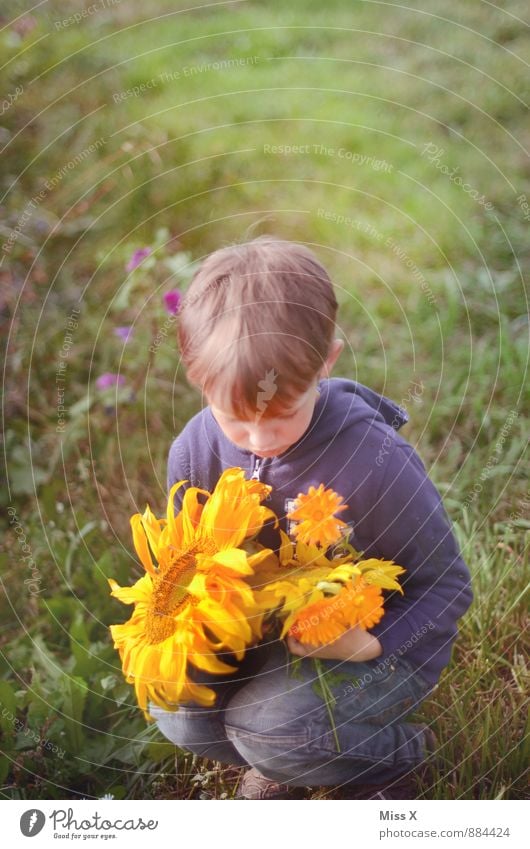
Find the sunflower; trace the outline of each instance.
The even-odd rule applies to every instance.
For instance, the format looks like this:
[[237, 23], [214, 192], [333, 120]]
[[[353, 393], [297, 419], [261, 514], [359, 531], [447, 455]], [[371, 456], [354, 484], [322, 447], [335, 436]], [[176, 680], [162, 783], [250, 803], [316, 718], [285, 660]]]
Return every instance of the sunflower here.
[[326, 548], [340, 540], [348, 526], [342, 521], [336, 518], [334, 514], [348, 508], [342, 504], [343, 498], [331, 489], [326, 489], [322, 483], [317, 489], [311, 485], [306, 494], [300, 493], [296, 500], [296, 508], [287, 514], [288, 518], [297, 522], [292, 532], [298, 540], [308, 545], [319, 545]]
[[148, 699], [167, 709], [175, 709], [182, 701], [193, 701], [203, 706], [212, 706], [216, 695], [211, 688], [193, 682], [188, 675], [188, 662], [200, 670], [215, 674], [230, 673], [235, 670], [216, 655], [222, 651], [231, 653], [241, 661], [247, 647], [261, 638], [263, 611], [256, 601], [247, 579], [262, 562], [270, 562], [274, 555], [270, 550], [257, 547], [255, 553], [249, 555], [241, 546], [257, 534], [267, 519], [277, 520], [272, 512], [260, 504], [272, 489], [257, 481], [245, 481], [243, 469], [231, 468], [223, 473], [213, 493], [192, 487], [184, 493], [181, 513], [174, 515], [174, 495], [186, 481], [179, 481], [170, 490], [166, 519], [156, 519], [148, 506], [143, 515], [137, 514], [131, 518], [134, 546], [147, 573], [131, 587], [120, 587], [113, 579], [109, 580], [113, 596], [126, 604], [134, 604], [135, 608], [128, 622], [110, 627], [115, 647], [119, 652], [126, 681], [134, 685], [139, 705], [147, 715]]

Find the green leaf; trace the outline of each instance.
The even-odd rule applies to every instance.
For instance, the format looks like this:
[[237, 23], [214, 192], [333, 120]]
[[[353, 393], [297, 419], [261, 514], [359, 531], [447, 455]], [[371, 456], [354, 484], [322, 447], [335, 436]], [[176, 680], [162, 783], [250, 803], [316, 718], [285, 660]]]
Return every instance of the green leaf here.
[[191, 254], [183, 251], [168, 257], [164, 260], [164, 265], [182, 282], [186, 283], [190, 281], [198, 267], [199, 263], [191, 261]]
[[88, 394], [69, 407], [69, 418], [72, 420], [85, 414], [89, 410], [97, 398], [93, 392], [90, 395]]
[[4, 784], [9, 774], [11, 766], [11, 762], [8, 757], [4, 756], [5, 755], [0, 755], [0, 784]]
[[113, 674], [109, 674], [101, 679], [100, 684], [102, 691], [106, 692], [113, 689], [119, 683], [121, 683], [121, 681], [117, 676]]
[[8, 681], [0, 681], [0, 704], [2, 708], [5, 708], [14, 715], [17, 707], [17, 701], [14, 689]]
[[64, 566], [65, 574], [68, 584], [71, 584], [71, 568], [73, 556], [80, 543], [90, 532], [99, 527], [100, 523], [99, 520], [91, 520], [83, 526], [79, 533], [72, 537], [66, 557]]
[[154, 742], [147, 745], [146, 750], [149, 761], [154, 763], [158, 763], [169, 758], [174, 759], [175, 755], [175, 747], [172, 743], [164, 742], [156, 743]]
[[62, 678], [61, 687], [63, 698], [63, 704], [65, 727], [68, 741], [72, 751], [75, 755], [82, 752], [84, 739], [82, 719], [84, 706], [86, 700], [88, 687], [84, 679], [77, 676], [71, 676]]
[[113, 796], [115, 800], [125, 799], [127, 796], [127, 789], [122, 785], [114, 785], [107, 789], [107, 794]]
[[34, 656], [35, 664], [43, 670], [46, 676], [47, 682], [52, 684], [52, 687], [58, 683], [64, 674], [64, 670], [61, 666], [59, 660], [49, 653], [42, 637], [37, 635], [33, 638]]
[[91, 678], [100, 668], [100, 656], [97, 643], [91, 643], [86, 623], [81, 612], [77, 610], [74, 620], [69, 630], [71, 651], [75, 661], [74, 672], [84, 678]]
[[100, 557], [95, 565], [95, 571], [102, 574], [104, 578], [113, 577], [114, 563], [114, 557], [111, 549], [107, 549]]
[[0, 681], [0, 726], [4, 732], [10, 734], [14, 729], [13, 719], [16, 715], [16, 698], [14, 688], [6, 681]]
[[45, 600], [45, 604], [56, 621], [60, 622], [64, 625], [65, 624], [73, 619], [77, 610], [78, 610], [79, 602], [74, 598], [57, 595]]
[[9, 476], [11, 493], [17, 495], [24, 495], [34, 493], [37, 487], [48, 480], [48, 472], [35, 464], [25, 464], [16, 465], [16, 461], [10, 461]]
[[87, 630], [86, 623], [80, 610], [77, 610], [76, 614], [69, 631], [70, 639], [71, 639], [72, 651], [74, 651], [74, 647], [82, 646], [86, 648], [89, 646], [90, 642], [89, 635]]

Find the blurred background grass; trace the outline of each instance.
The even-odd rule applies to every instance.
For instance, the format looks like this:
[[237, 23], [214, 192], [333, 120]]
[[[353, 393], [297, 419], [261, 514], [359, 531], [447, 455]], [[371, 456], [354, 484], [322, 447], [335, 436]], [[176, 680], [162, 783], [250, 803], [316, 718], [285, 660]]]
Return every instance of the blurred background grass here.
[[[0, 249], [1, 317], [5, 354], [3, 418], [5, 470], [1, 621], [2, 797], [11, 798], [232, 796], [239, 773], [179, 754], [138, 714], [106, 629], [123, 614], [108, 597], [107, 575], [125, 584], [139, 576], [127, 519], [148, 501], [156, 512], [165, 505], [165, 461], [170, 442], [203, 402], [186, 384], [176, 348], [174, 321], [164, 308], [164, 293], [186, 286], [197, 260], [223, 244], [267, 232], [310, 245], [332, 273], [340, 301], [340, 331], [347, 344], [335, 374], [359, 380], [409, 407], [411, 419], [403, 434], [415, 445], [444, 499], [474, 578], [476, 602], [464, 619], [451, 666], [420, 714], [434, 724], [444, 765], [424, 791], [426, 798], [520, 798], [525, 795], [528, 729], [526, 611], [530, 490], [525, 456], [528, 428], [528, 275], [530, 179], [528, 110], [530, 45], [527, 4], [519, 0], [505, 4], [416, 1], [406, 7], [384, 2], [231, 2], [206, 5], [158, 0], [145, 9], [129, 0], [88, 5], [48, 1], [31, 10], [22, 2], [0, 3], [2, 56]], [[135, 249], [150, 246], [152, 255], [131, 275], [124, 268]], [[124, 377], [119, 389], [98, 390], [94, 381], [107, 371]], [[113, 332], [119, 326], [134, 327], [127, 343]]]

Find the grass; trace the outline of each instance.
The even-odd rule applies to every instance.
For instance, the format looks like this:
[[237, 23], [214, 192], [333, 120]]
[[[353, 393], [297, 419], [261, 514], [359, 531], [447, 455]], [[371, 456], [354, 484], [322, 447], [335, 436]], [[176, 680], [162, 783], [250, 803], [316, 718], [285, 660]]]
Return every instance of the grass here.
[[[524, 463], [528, 426], [528, 303], [524, 275], [530, 254], [521, 195], [530, 196], [526, 99], [530, 38], [522, 0], [504, 10], [485, 3], [408, 4], [305, 2], [303, 9], [276, 3], [159, 3], [148, 13], [126, 2], [64, 27], [61, 23], [82, 7], [53, 0], [1, 30], [3, 102], [0, 124], [4, 169], [1, 185], [0, 242], [18, 234], [2, 258], [2, 330], [5, 343], [4, 424], [7, 485], [3, 503], [16, 511], [4, 526], [0, 699], [5, 710], [0, 774], [3, 798], [91, 797], [172, 798], [233, 796], [239, 772], [177, 753], [152, 727], [147, 729], [119, 672], [106, 627], [120, 615], [108, 596], [106, 576], [125, 583], [138, 575], [127, 518], [149, 500], [153, 508], [164, 503], [166, 454], [171, 440], [202, 404], [185, 380], [161, 294], [189, 280], [190, 264], [221, 244], [268, 231], [312, 245], [336, 282], [341, 307], [339, 330], [347, 345], [335, 373], [358, 380], [399, 401], [409, 397], [412, 381], [423, 386], [403, 435], [415, 445], [445, 501], [473, 576], [476, 602], [463, 620], [451, 665], [420, 712], [438, 734], [441, 763], [423, 790], [427, 798], [522, 798], [526, 795], [528, 650], [524, 598], [528, 580], [529, 477]], [[127, 278], [123, 269], [134, 248], [148, 244], [157, 249], [146, 269]], [[98, 374], [121, 370], [128, 383], [118, 396], [95, 389]], [[27, 591], [30, 571], [16, 521], [38, 567], [39, 595]], [[63, 361], [65, 428], [60, 433], [56, 376]], [[127, 347], [112, 333], [115, 325], [135, 325]], [[278, 153], [273, 147], [296, 145], [305, 152]], [[24, 4], [11, 3], [9, 15], [24, 12]]]

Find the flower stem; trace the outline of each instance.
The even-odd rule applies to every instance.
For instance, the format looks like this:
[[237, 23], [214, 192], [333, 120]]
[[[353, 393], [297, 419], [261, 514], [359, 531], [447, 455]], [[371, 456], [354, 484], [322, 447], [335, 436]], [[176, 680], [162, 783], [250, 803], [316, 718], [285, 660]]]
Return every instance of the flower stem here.
[[314, 658], [313, 660], [319, 681], [320, 689], [323, 700], [325, 703], [335, 741], [337, 752], [341, 751], [334, 719], [333, 710], [336, 704], [336, 699], [329, 687], [325, 678], [325, 673], [320, 659]]

